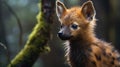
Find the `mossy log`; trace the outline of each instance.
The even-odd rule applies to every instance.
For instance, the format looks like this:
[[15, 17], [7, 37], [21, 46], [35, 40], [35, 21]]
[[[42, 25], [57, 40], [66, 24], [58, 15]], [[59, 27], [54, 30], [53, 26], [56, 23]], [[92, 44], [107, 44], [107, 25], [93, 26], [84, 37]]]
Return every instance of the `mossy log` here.
[[43, 14], [41, 13], [39, 14], [38, 14], [37, 18], [38, 22], [34, 28], [28, 39], [27, 44], [26, 42], [25, 46], [19, 53], [12, 61], [9, 65], [8, 67], [31, 67], [39, 56], [41, 52], [42, 53], [50, 51], [50, 49], [48, 45], [47, 46], [47, 42], [49, 39], [50, 32], [49, 34], [50, 27], [44, 20], [44, 18], [42, 18]]
[[[32, 67], [32, 66], [38, 58], [39, 57], [41, 53], [45, 53], [50, 51], [50, 49], [48, 45], [47, 44], [50, 38], [50, 27], [52, 23], [52, 17], [51, 17], [53, 14], [54, 8], [55, 0], [51, 0], [51, 4], [52, 2], [51, 6], [46, 4], [50, 4], [50, 1], [48, 0], [41, 0], [41, 6], [40, 4], [41, 9], [40, 7], [41, 10], [39, 14], [37, 16], [37, 21], [38, 21], [36, 25], [33, 30], [29, 36], [29, 37], [24, 47], [16, 56], [9, 64], [8, 67]], [[47, 8], [44, 6], [48, 6]], [[52, 7], [53, 9], [51, 9]], [[46, 10], [48, 11], [45, 11]]]

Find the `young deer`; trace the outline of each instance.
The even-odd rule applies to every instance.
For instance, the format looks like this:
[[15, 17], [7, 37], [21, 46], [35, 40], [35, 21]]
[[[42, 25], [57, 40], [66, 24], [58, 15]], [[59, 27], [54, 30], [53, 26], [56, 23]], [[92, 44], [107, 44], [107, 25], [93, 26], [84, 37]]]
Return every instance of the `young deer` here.
[[66, 46], [65, 46], [67, 50], [66, 49], [66, 54], [67, 60], [70, 66], [73, 67], [120, 67], [120, 56], [118, 52], [112, 47], [110, 43], [105, 42], [97, 38], [94, 33], [94, 28], [96, 24], [95, 22], [96, 22], [95, 16], [96, 14], [95, 9], [93, 5], [92, 1], [88, 1], [84, 3], [81, 7], [73, 7], [69, 9], [67, 9], [63, 3], [59, 1], [56, 1], [56, 12], [59, 20], [61, 24], [61, 28], [59, 32], [58, 33], [59, 38], [67, 41]]

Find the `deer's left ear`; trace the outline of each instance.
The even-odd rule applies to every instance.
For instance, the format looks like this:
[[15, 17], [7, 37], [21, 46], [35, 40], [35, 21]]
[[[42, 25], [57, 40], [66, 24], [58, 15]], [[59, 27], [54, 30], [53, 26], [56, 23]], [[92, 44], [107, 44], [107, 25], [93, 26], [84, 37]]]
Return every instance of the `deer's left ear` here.
[[89, 21], [93, 20], [94, 16], [95, 18], [96, 13], [95, 9], [93, 5], [92, 1], [89, 1], [85, 2], [82, 6], [82, 10], [81, 11], [83, 15], [85, 18], [86, 19]]
[[66, 9], [65, 5], [61, 2], [57, 0], [56, 3], [56, 13], [59, 19], [60, 17], [61, 19], [61, 15], [62, 16], [64, 12], [66, 12], [67, 9]]

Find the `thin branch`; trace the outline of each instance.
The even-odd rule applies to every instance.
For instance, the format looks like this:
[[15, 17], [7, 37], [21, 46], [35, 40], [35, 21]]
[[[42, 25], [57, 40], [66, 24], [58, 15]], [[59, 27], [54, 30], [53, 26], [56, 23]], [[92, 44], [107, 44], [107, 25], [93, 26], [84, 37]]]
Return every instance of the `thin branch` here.
[[23, 44], [22, 40], [23, 42], [23, 31], [21, 22], [19, 18], [12, 8], [5, 2], [7, 1], [2, 1], [8, 9], [13, 15], [16, 19], [17, 21], [18, 26], [20, 31], [19, 38], [19, 46], [21, 46]]
[[6, 51], [7, 48], [4, 44], [0, 42], [0, 46], [2, 46]]

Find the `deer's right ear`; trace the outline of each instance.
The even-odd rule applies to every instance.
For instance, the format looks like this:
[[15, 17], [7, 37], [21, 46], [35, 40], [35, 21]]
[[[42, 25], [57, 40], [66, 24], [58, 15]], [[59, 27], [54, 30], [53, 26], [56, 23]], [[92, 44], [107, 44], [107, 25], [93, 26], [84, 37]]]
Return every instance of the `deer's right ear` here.
[[59, 19], [60, 17], [61, 19], [61, 17], [66, 10], [66, 9], [65, 5], [61, 2], [57, 0], [56, 3], [56, 13]]

